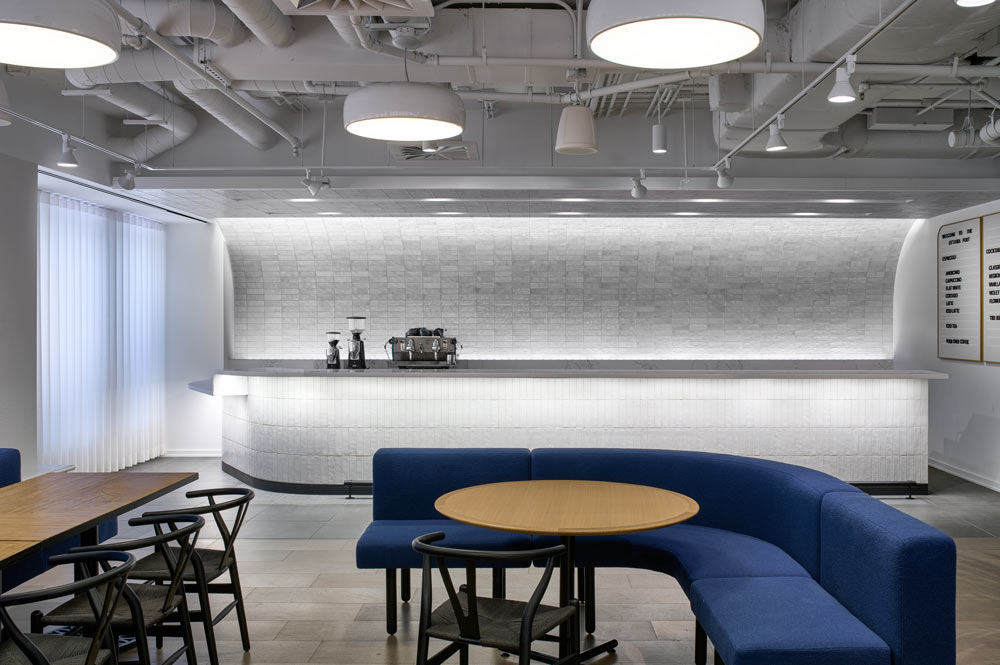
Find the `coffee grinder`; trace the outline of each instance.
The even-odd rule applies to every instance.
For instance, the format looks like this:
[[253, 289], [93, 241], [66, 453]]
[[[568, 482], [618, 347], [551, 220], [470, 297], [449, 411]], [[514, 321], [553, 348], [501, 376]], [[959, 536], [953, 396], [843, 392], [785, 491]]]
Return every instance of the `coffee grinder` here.
[[340, 331], [326, 332], [326, 338], [328, 346], [326, 350], [326, 355], [327, 369], [332, 370], [340, 370], [340, 349], [339, 345]]
[[360, 336], [366, 330], [366, 317], [347, 317], [348, 324], [348, 328], [353, 337], [348, 342], [348, 369], [367, 369], [365, 357], [364, 343]]

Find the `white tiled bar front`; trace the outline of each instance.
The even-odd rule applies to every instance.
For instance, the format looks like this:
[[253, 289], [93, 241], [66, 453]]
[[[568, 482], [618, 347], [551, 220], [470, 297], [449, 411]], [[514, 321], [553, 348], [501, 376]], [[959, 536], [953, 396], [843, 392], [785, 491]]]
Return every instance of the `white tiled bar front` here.
[[366, 373], [291, 372], [268, 369], [233, 373], [246, 377], [246, 395], [225, 397], [223, 462], [256, 479], [285, 483], [330, 485], [371, 478], [371, 455], [382, 447], [577, 447], [654, 448], [719, 452], [778, 460], [814, 468], [852, 482], [927, 482], [927, 381], [944, 376], [928, 372], [884, 370], [781, 370], [588, 372], [514, 371], [455, 371], [427, 376], [377, 370]]

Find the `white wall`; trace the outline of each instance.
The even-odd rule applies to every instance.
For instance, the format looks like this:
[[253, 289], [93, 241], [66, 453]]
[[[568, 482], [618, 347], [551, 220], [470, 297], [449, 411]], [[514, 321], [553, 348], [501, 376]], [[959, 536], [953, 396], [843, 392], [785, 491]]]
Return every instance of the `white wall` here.
[[937, 356], [936, 234], [941, 225], [1000, 211], [1000, 201], [940, 216], [916, 223], [904, 243], [897, 270], [895, 294], [895, 367], [938, 370], [949, 375], [947, 380], [929, 381], [929, 456], [931, 465], [1000, 491], [1000, 367], [976, 363], [940, 360]]
[[0, 154], [0, 232], [0, 447], [18, 448], [22, 456], [22, 472], [31, 473], [36, 465], [36, 346], [37, 169], [35, 164]]
[[167, 424], [165, 455], [170, 456], [215, 456], [221, 454], [222, 418], [222, 398], [209, 396], [190, 390], [187, 385], [193, 381], [209, 378], [214, 371], [224, 367], [223, 298], [223, 268], [225, 245], [217, 226], [205, 224], [174, 224], [167, 227], [166, 362], [166, 406]]

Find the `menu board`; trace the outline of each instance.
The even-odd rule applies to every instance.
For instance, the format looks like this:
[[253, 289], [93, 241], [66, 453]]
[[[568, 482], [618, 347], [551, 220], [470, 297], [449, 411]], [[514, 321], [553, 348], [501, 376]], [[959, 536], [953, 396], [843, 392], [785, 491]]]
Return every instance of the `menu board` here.
[[983, 320], [983, 360], [1000, 364], [1000, 214], [994, 214], [982, 218], [982, 260], [983, 282], [982, 296]]
[[[981, 217], [945, 225], [938, 230], [938, 356], [943, 359], [974, 361], [982, 361], [983, 346], [982, 341], [983, 312], [982, 282], [983, 250]], [[1000, 254], [992, 254], [998, 258], [992, 263], [1000, 265]]]

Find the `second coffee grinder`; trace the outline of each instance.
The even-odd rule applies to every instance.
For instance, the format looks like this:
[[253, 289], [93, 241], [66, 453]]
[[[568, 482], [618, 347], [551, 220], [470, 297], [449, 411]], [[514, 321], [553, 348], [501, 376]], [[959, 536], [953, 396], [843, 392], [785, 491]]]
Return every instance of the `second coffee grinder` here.
[[347, 317], [348, 324], [348, 328], [352, 335], [352, 338], [348, 340], [348, 352], [347, 369], [367, 369], [365, 357], [364, 343], [360, 336], [366, 330], [366, 317]]

